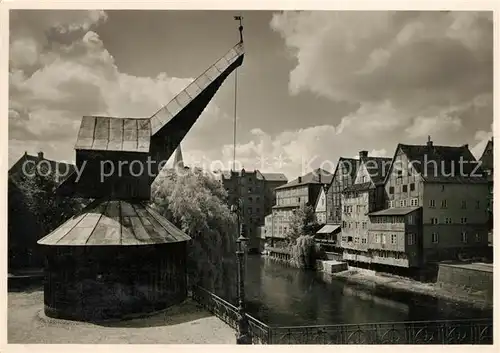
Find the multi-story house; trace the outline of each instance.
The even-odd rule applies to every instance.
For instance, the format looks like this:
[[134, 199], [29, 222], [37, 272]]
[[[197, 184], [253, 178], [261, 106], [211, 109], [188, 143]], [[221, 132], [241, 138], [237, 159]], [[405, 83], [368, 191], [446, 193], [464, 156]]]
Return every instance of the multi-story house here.
[[488, 142], [480, 158], [481, 166], [487, 176], [489, 187], [489, 193], [487, 202], [489, 214], [489, 219], [488, 223], [489, 229], [489, 239], [490, 245], [492, 245], [493, 235], [493, 180], [494, 182], [493, 173], [494, 165], [493, 150], [493, 137]]
[[352, 185], [355, 179], [359, 165], [359, 160], [352, 158], [346, 158], [340, 157], [333, 175], [332, 181], [328, 187], [326, 200], [327, 204], [327, 224], [331, 224], [340, 225], [342, 220], [342, 193], [344, 189]]
[[367, 151], [361, 151], [359, 154], [359, 165], [354, 182], [351, 186], [345, 188], [342, 194], [342, 226], [340, 246], [343, 250], [343, 259], [348, 261], [370, 263], [370, 256], [368, 252], [368, 237], [369, 213], [377, 211], [384, 208], [385, 203], [384, 180], [391, 164], [391, 158], [377, 157], [369, 157]]
[[327, 224], [326, 223], [326, 212], [327, 214], [326, 205], [326, 191], [327, 187], [323, 187], [321, 190], [316, 202], [314, 209], [317, 223], [321, 225]]
[[338, 161], [331, 181], [326, 190], [326, 225], [318, 231], [315, 238], [317, 243], [321, 244], [324, 250], [336, 252], [343, 251], [339, 247], [340, 243], [340, 239], [342, 216], [342, 191], [353, 184], [359, 165], [359, 159], [341, 157]]
[[262, 173], [258, 170], [252, 171], [246, 171], [243, 169], [240, 171], [216, 171], [215, 174], [219, 181], [222, 183], [228, 194], [228, 205], [236, 205], [240, 199], [240, 221], [246, 228], [249, 241], [249, 250], [257, 250], [262, 248], [263, 242], [257, 231], [258, 227], [265, 224], [265, 216], [271, 212], [272, 206], [275, 202], [274, 188], [288, 183], [285, 175], [280, 173]]
[[368, 227], [368, 247], [371, 263], [408, 268], [422, 267], [429, 262], [449, 260], [483, 254], [487, 247], [487, 207], [488, 183], [481, 170], [477, 170], [477, 162], [466, 145], [458, 147], [436, 146], [429, 140], [426, 145], [408, 145], [398, 144], [391, 167], [385, 182], [385, 190], [387, 199], [386, 208], [377, 212], [371, 212]]
[[309, 206], [314, 207], [322, 189], [327, 185], [331, 183], [332, 174], [319, 168], [303, 176], [300, 176], [290, 182], [275, 189], [276, 195], [276, 203], [272, 210], [272, 227], [271, 242], [278, 242], [282, 241], [286, 238], [286, 234], [289, 229], [292, 215], [295, 210], [303, 206]]

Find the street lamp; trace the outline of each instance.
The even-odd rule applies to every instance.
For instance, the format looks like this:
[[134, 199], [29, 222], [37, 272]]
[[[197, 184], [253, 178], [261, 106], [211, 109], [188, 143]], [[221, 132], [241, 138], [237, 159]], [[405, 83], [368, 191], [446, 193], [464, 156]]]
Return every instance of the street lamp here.
[[237, 260], [237, 287], [238, 309], [238, 333], [236, 341], [237, 344], [251, 344], [251, 338], [248, 331], [248, 322], [245, 310], [245, 291], [244, 286], [245, 274], [244, 267], [245, 263], [244, 259], [246, 250], [246, 243], [249, 239], [245, 237], [245, 227], [240, 221], [240, 200], [238, 200], [238, 205], [233, 205], [230, 210], [237, 214], [240, 234], [236, 241], [237, 248], [236, 252]]

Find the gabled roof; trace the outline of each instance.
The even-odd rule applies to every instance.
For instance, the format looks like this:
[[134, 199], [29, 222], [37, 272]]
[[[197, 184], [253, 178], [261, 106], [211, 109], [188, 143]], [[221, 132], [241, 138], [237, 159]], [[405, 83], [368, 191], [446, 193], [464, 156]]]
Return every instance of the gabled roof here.
[[[396, 156], [399, 149], [406, 155], [411, 165], [418, 174], [422, 177], [424, 182], [445, 183], [483, 183], [487, 181], [482, 174], [483, 170], [477, 166], [477, 161], [470, 151], [467, 145], [461, 146], [437, 146], [430, 143], [426, 145], [414, 145], [398, 144], [394, 157]], [[394, 159], [386, 178], [390, 175], [395, 158]], [[462, 173], [459, 169], [462, 168]]]
[[59, 246], [120, 246], [143, 245], [160, 244], [189, 241], [191, 238], [175, 226], [144, 202], [135, 203], [115, 200], [93, 201], [80, 214], [76, 215], [49, 234], [38, 241], [40, 245]]
[[406, 215], [417, 210], [421, 208], [422, 207], [396, 207], [392, 208], [389, 208], [370, 213], [367, 215], [372, 216], [389, 216]]
[[391, 158], [383, 157], [364, 157], [361, 161], [365, 167], [368, 173], [371, 178], [371, 182], [375, 185], [380, 184], [378, 183], [383, 183], [391, 165]]
[[354, 184], [345, 188], [342, 192], [344, 193], [351, 192], [356, 192], [365, 191], [370, 189], [374, 187], [374, 184], [370, 181], [368, 182]]
[[494, 152], [493, 145], [493, 139], [492, 139], [487, 142], [487, 144], [483, 152], [479, 160], [480, 160], [482, 165], [481, 165], [484, 170], [493, 170], [494, 166], [494, 162], [493, 153]]
[[40, 168], [43, 169], [46, 167], [51, 171], [53, 176], [62, 178], [55, 181], [59, 182], [64, 179], [70, 175], [74, 172], [76, 167], [72, 164], [65, 163], [47, 159], [45, 158], [41, 159], [37, 156], [33, 156], [26, 153], [8, 170], [8, 175], [10, 178], [17, 179], [23, 171], [23, 166], [25, 162], [24, 172], [28, 174], [32, 174], [36, 169], [37, 164], [42, 161], [44, 161]]
[[[299, 184], [299, 177], [293, 180], [284, 185], [279, 186], [275, 190], [285, 189], [287, 188], [294, 187], [299, 185], [318, 184], [330, 184], [332, 180], [333, 176], [331, 173], [320, 168], [318, 168], [313, 171], [301, 177], [301, 181]], [[321, 181], [319, 180], [321, 175]]]
[[359, 159], [351, 158], [340, 157], [336, 165], [331, 182], [329, 183], [328, 187], [330, 187], [334, 180], [336, 176], [336, 175], [339, 171], [339, 166], [344, 163], [349, 163], [350, 166], [348, 170], [351, 178], [355, 178], [357, 171], [359, 167], [359, 163], [360, 163]]
[[122, 151], [127, 152], [135, 152], [148, 153], [150, 144], [151, 132], [150, 118], [142, 119], [119, 118], [113, 117], [91, 116], [83, 116], [75, 147], [78, 150]]
[[285, 174], [281, 173], [259, 173], [261, 174], [263, 179], [267, 181], [276, 181], [287, 182], [288, 180]]
[[[255, 173], [258, 180], [273, 181], [280, 181], [285, 182], [288, 180], [286, 176], [282, 173], [263, 173], [258, 170], [245, 170], [245, 174], [251, 174]], [[216, 174], [226, 179], [230, 179], [231, 177], [231, 173], [233, 173], [238, 177], [244, 176], [241, 170], [236, 171], [220, 170], [219, 170], [214, 172]]]
[[314, 207], [315, 211], [318, 206], [319, 201], [320, 201], [322, 193], [326, 198], [326, 187], [322, 187], [317, 197], [314, 205]]

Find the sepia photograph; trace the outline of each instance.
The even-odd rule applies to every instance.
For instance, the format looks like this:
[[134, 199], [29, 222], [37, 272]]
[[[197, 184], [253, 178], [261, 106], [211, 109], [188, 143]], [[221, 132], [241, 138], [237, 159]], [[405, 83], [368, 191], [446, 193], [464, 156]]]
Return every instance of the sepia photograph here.
[[8, 158], [6, 187], [7, 344], [147, 344], [346, 345], [493, 345], [494, 20], [494, 10], [232, 10], [115, 9], [9, 9], [2, 50], [8, 58]]

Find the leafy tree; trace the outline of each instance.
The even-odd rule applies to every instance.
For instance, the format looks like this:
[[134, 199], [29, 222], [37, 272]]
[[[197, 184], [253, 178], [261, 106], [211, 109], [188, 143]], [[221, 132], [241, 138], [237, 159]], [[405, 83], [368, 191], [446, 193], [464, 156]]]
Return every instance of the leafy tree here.
[[319, 227], [319, 224], [317, 223], [313, 207], [309, 206], [303, 206], [295, 211], [290, 222], [290, 228], [287, 234], [288, 246], [291, 256], [290, 262], [294, 265], [301, 268], [314, 268], [316, 260], [323, 257], [323, 255], [316, 243], [313, 236]]
[[294, 211], [294, 213], [291, 218], [290, 227], [286, 234], [287, 239], [289, 240], [289, 244], [294, 244], [299, 237], [303, 235], [313, 235], [319, 226], [317, 222], [313, 207], [308, 205], [306, 206], [302, 206], [298, 209]]
[[190, 285], [197, 284], [222, 295], [232, 296], [233, 288], [227, 283], [234, 283], [233, 277], [236, 273], [234, 264], [235, 258], [235, 241], [237, 234], [236, 218], [226, 204], [227, 194], [225, 190], [219, 182], [199, 169], [189, 170], [183, 170], [183, 173], [178, 173], [173, 169], [164, 169], [152, 184], [152, 197], [153, 205], [158, 211], [192, 238], [188, 248], [188, 280]]
[[29, 266], [43, 266], [42, 257], [36, 244], [38, 240], [52, 231], [82, 209], [86, 202], [85, 200], [58, 196], [55, 192], [58, 183], [54, 174], [49, 173], [47, 169], [33, 175], [19, 174], [9, 178], [9, 227], [9, 268]]

